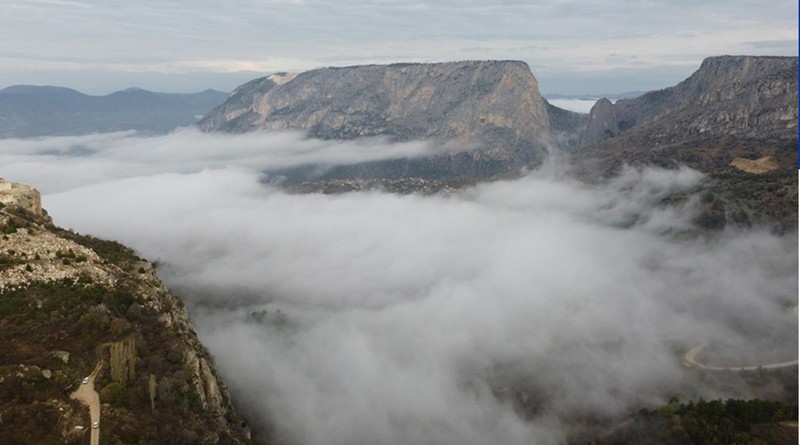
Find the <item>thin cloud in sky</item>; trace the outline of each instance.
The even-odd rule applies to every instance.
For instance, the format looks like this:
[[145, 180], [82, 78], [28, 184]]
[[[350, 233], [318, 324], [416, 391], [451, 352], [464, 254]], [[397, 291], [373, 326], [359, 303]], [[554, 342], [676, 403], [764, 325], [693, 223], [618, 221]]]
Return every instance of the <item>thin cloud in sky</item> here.
[[0, 83], [24, 83], [24, 76], [37, 71], [92, 70], [139, 72], [145, 77], [154, 73], [234, 72], [300, 70], [319, 66], [404, 61], [437, 61], [459, 59], [522, 59], [547, 80], [589, 71], [609, 77], [613, 71], [645, 72], [658, 68], [672, 71], [673, 83], [685, 77], [706, 56], [738, 53], [792, 55], [797, 53], [797, 3], [785, 1], [736, 1], [680, 2], [664, 1], [540, 2], [422, 1], [414, 2], [374, 1], [270, 1], [240, 0], [222, 3], [209, 1], [179, 2], [131, 1], [120, 5], [107, 2], [26, 0], [0, 4], [0, 28], [13, 51], [0, 56], [0, 71], [11, 73], [0, 77]]

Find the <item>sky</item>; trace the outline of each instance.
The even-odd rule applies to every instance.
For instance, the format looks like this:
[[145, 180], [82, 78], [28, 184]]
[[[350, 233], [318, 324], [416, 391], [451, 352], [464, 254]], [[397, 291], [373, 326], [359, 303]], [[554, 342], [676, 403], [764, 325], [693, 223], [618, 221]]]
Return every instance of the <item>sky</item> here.
[[262, 181], [265, 169], [310, 163], [356, 163], [378, 158], [427, 155], [441, 148], [425, 143], [390, 144], [384, 140], [318, 141], [293, 133], [206, 134], [189, 128], [165, 136], [142, 137], [132, 133], [3, 140], [0, 160], [5, 178], [38, 186], [43, 204], [57, 225], [131, 245], [142, 256], [158, 263], [158, 275], [185, 301], [201, 340], [208, 347], [239, 408], [257, 432], [274, 427], [275, 443], [330, 444], [561, 444], [584, 419], [609, 419], [666, 403], [668, 399], [791, 397], [774, 381], [748, 386], [740, 373], [696, 373], [681, 364], [682, 351], [709, 342], [699, 359], [704, 364], [727, 366], [763, 365], [797, 358], [797, 235], [778, 236], [756, 226], [699, 235], [692, 227], [708, 177], [692, 169], [627, 168], [609, 182], [587, 185], [569, 177], [565, 160], [553, 155], [543, 166], [517, 179], [482, 184], [455, 192], [429, 196], [392, 194], [376, 191], [341, 194], [291, 194]]
[[255, 0], [132, 1], [110, 0], [17, 0], [0, 3], [0, 88], [16, 84], [45, 84], [71, 87], [90, 94], [105, 94], [132, 86], [167, 92], [193, 92], [211, 88], [227, 91], [248, 80], [273, 72], [373, 63], [430, 62], [477, 59], [515, 59], [527, 62], [539, 81], [542, 93], [599, 94], [658, 89], [675, 84], [696, 70], [704, 57], [725, 54], [773, 55], [798, 55], [798, 2], [791, 0], [602, 0], [587, 2], [564, 0], [538, 1], [467, 1]]

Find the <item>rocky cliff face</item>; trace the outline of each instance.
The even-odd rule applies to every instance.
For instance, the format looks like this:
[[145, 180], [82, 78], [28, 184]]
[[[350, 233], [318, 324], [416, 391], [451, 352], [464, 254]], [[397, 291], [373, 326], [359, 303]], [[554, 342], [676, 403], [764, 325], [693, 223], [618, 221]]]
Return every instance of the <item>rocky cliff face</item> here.
[[320, 69], [302, 73], [290, 79], [282, 75], [280, 85], [272, 76], [256, 80], [242, 86], [222, 105], [207, 115], [199, 124], [205, 131], [299, 130], [307, 132], [310, 136], [329, 139], [349, 139], [368, 136], [386, 136], [393, 140], [405, 140], [431, 138], [442, 141], [456, 141], [463, 146], [475, 145], [481, 149], [470, 153], [473, 160], [511, 161], [538, 159], [542, 154], [542, 139], [548, 135], [550, 122], [545, 104], [539, 93], [537, 82], [526, 63], [511, 61], [483, 61], [427, 64], [377, 65]]
[[591, 111], [587, 128], [582, 137], [582, 146], [575, 156], [579, 174], [588, 177], [609, 176], [623, 164], [671, 166], [686, 165], [708, 174], [710, 178], [708, 192], [705, 196], [707, 212], [701, 218], [703, 224], [710, 227], [721, 227], [730, 222], [745, 224], [760, 223], [769, 225], [780, 231], [796, 230], [797, 224], [797, 169], [798, 59], [794, 57], [721, 56], [706, 59], [693, 75], [674, 87], [648, 93], [635, 99], [621, 100], [614, 104], [607, 100], [599, 100]]
[[748, 138], [787, 138], [796, 133], [798, 113], [797, 98], [798, 58], [792, 57], [719, 56], [705, 59], [699, 69], [691, 76], [676, 86], [647, 93], [634, 99], [622, 99], [613, 104], [606, 99], [600, 100], [591, 111], [587, 128], [583, 136], [583, 145], [589, 145], [618, 136], [645, 124], [661, 121], [662, 128], [651, 136], [662, 142], [674, 142], [692, 137], [711, 136], [734, 136]]
[[41, 197], [39, 192], [34, 187], [24, 184], [11, 183], [0, 177], [0, 203], [7, 206], [19, 207], [39, 217], [45, 217], [45, 213], [41, 205]]
[[[294, 78], [297, 74], [283, 73], [279, 73], [253, 80], [237, 87], [223, 103], [219, 105], [206, 115], [197, 125], [206, 130], [225, 129], [236, 127], [230, 122], [239, 120], [244, 121], [249, 120], [247, 114], [256, 107], [256, 102], [262, 98], [275, 87]], [[240, 131], [247, 131], [243, 127]]]
[[[0, 187], [0, 227], [3, 233], [0, 243], [0, 392], [0, 435], [5, 443], [87, 443], [90, 428], [88, 410], [68, 396], [101, 360], [104, 365], [94, 383], [101, 401], [101, 440], [105, 443], [146, 443], [251, 444], [249, 432], [232, 405], [227, 389], [216, 372], [211, 356], [199, 341], [182, 302], [156, 278], [154, 266], [119, 244], [73, 233], [53, 226], [39, 204], [39, 195], [33, 187], [1, 182]], [[126, 370], [113, 369], [125, 362]], [[131, 357], [115, 357], [122, 351]]]

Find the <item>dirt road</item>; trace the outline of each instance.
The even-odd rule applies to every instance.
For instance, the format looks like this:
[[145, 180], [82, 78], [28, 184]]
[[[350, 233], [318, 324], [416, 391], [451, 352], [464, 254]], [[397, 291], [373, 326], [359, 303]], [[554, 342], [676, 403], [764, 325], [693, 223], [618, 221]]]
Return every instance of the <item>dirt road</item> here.
[[77, 390], [70, 395], [70, 398], [78, 400], [89, 407], [91, 421], [89, 426], [91, 433], [90, 445], [99, 445], [99, 428], [93, 428], [94, 423], [100, 421], [100, 407], [99, 396], [94, 387], [94, 381], [96, 376], [102, 367], [103, 361], [100, 360], [93, 371], [88, 378], [88, 383], [82, 383]]

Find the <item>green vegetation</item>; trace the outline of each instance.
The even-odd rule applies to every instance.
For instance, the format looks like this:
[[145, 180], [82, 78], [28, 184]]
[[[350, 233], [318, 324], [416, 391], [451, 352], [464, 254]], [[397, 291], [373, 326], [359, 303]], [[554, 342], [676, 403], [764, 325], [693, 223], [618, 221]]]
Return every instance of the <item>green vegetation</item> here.
[[2, 233], [7, 234], [9, 234], [16, 233], [18, 228], [13, 218], [10, 218], [2, 228]]
[[106, 403], [109, 403], [116, 406], [122, 406], [125, 400], [126, 392], [125, 386], [122, 384], [117, 382], [113, 382], [103, 387], [99, 394], [101, 400]]
[[71, 261], [78, 263], [86, 262], [88, 258], [84, 254], [76, 255], [72, 249], [68, 249], [66, 252], [59, 250], [56, 251], [55, 256], [56, 258], [61, 259], [64, 264], [70, 264]]
[[685, 403], [673, 402], [654, 410], [641, 409], [631, 423], [606, 438], [594, 441], [595, 445], [670, 444], [744, 444], [762, 443], [773, 444], [782, 443], [794, 431], [796, 444], [796, 427], [781, 426], [781, 422], [798, 421], [798, 406], [774, 401], [756, 400], [716, 400], [706, 401], [702, 400]]
[[58, 235], [82, 245], [94, 251], [100, 258], [125, 270], [129, 269], [131, 265], [141, 260], [132, 249], [117, 242], [105, 240], [88, 236], [83, 236], [61, 229], [56, 229]]
[[22, 259], [11, 254], [4, 254], [0, 253], [0, 270], [8, 269], [25, 262]]
[[[29, 282], [25, 287], [5, 289], [0, 296], [0, 409], [0, 442], [4, 444], [84, 444], [89, 440], [86, 408], [68, 397], [102, 358], [105, 365], [94, 381], [102, 402], [110, 405], [104, 411], [101, 438], [104, 444], [163, 444], [218, 443], [241, 443], [245, 439], [231, 440], [214, 417], [218, 414], [204, 410], [190, 370], [183, 361], [194, 335], [168, 327], [160, 320], [169, 309], [161, 310], [150, 304], [148, 298], [160, 298], [163, 306], [172, 307], [166, 296], [144, 296], [138, 293], [142, 285], [142, 274], [138, 272], [141, 259], [130, 249], [118, 243], [83, 236], [50, 226], [48, 230], [93, 250], [106, 262], [120, 267], [112, 269], [114, 286], [97, 284], [88, 276], [43, 282]], [[81, 263], [88, 260], [87, 256], [68, 249], [34, 259], [38, 261]], [[0, 269], [27, 263], [19, 252], [0, 252]], [[242, 421], [231, 414], [229, 425], [238, 428]], [[211, 362], [205, 351], [201, 349], [194, 352]], [[87, 427], [83, 433], [74, 429], [75, 424]], [[22, 227], [27, 222], [19, 218], [15, 226]], [[67, 358], [52, 351], [68, 351]]]

